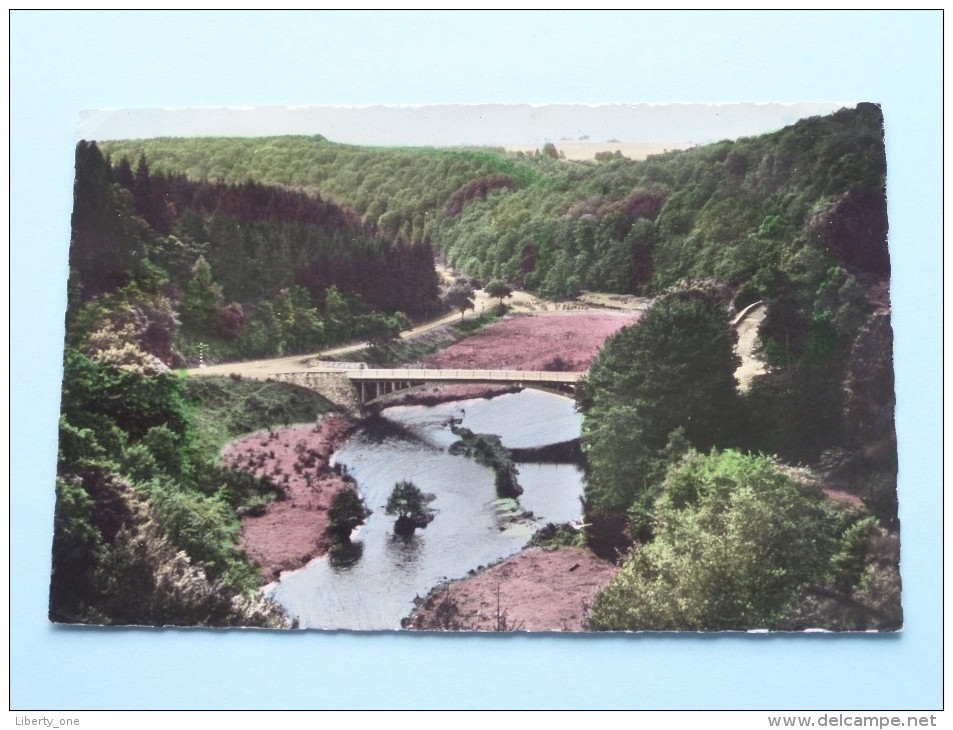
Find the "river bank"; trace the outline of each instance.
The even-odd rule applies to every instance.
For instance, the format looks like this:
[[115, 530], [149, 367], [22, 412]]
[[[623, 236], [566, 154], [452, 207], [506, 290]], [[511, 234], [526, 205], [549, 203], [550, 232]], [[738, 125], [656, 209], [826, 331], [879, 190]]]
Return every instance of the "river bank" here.
[[243, 516], [239, 544], [252, 560], [261, 566], [264, 581], [269, 582], [278, 578], [281, 572], [300, 568], [316, 557], [326, 554], [330, 546], [326, 531], [329, 523], [327, 511], [334, 496], [343, 489], [354, 489], [353, 484], [329, 468], [330, 457], [340, 448], [357, 425], [353, 420], [339, 415], [331, 415], [314, 424], [300, 425], [249, 435], [231, 443], [223, 450], [223, 461], [227, 464], [273, 480], [284, 490], [284, 498], [267, 505], [261, 514]]
[[448, 402], [472, 399], [488, 399], [501, 395], [518, 392], [521, 388], [517, 386], [506, 385], [478, 384], [463, 384], [459, 385], [435, 385], [392, 396], [387, 403], [387, 407], [416, 405], [431, 406]]
[[587, 548], [565, 547], [556, 549], [529, 548], [470, 577], [439, 586], [420, 602], [405, 623], [405, 628], [420, 630], [525, 631], [584, 631], [588, 610], [596, 596], [618, 572], [619, 566], [597, 559]]

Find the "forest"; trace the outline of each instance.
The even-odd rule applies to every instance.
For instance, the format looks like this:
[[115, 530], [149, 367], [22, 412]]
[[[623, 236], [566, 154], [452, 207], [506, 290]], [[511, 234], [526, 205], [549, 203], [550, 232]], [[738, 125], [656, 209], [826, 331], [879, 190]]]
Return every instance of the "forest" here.
[[[586, 467], [585, 542], [594, 553], [623, 567], [592, 608], [590, 627], [597, 630], [782, 628], [898, 629], [901, 625], [893, 379], [883, 122], [879, 106], [863, 104], [766, 134], [633, 160], [606, 152], [587, 162], [568, 162], [551, 143], [531, 155], [492, 148], [364, 148], [312, 137], [159, 139], [78, 143], [76, 157], [51, 617], [63, 621], [281, 626], [288, 620], [258, 596], [259, 575], [235, 544], [240, 512], [280, 497], [280, 486], [222, 466], [214, 458], [225, 437], [313, 418], [331, 407], [311, 392], [225, 380], [213, 388], [175, 372], [186, 365], [310, 352], [351, 341], [388, 342], [414, 322], [446, 312], [434, 263], [444, 261], [478, 284], [494, 281], [557, 301], [596, 291], [654, 298], [640, 324], [623, 329], [606, 343], [578, 396]], [[768, 312], [758, 334], [769, 371], [739, 392], [730, 317], [759, 300]], [[228, 434], [206, 415], [227, 402]], [[141, 587], [129, 601], [118, 590], [132, 581]], [[850, 497], [835, 505], [821, 487]]]

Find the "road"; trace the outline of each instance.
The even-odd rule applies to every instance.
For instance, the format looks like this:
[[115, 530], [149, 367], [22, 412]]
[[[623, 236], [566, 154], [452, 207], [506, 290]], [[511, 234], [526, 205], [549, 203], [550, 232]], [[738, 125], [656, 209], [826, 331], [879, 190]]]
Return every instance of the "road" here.
[[[318, 361], [340, 360], [347, 355], [364, 349], [369, 346], [367, 342], [357, 342], [312, 353], [250, 361], [222, 363], [188, 370], [189, 375], [202, 376], [238, 374], [249, 377], [260, 377], [295, 371], [313, 369]], [[558, 305], [538, 298], [526, 292], [518, 291], [505, 301], [511, 312], [537, 312], [554, 310]], [[461, 319], [459, 312], [454, 312], [421, 324], [400, 334], [401, 339], [408, 340], [435, 329], [457, 322]], [[497, 299], [488, 297], [482, 289], [475, 293], [474, 302], [475, 308], [465, 313], [464, 319], [474, 319], [498, 303]]]
[[[285, 373], [319, 369], [320, 361], [337, 361], [345, 359], [348, 354], [367, 348], [369, 343], [359, 342], [311, 353], [251, 361], [225, 363], [189, 369], [189, 375], [202, 376], [239, 374], [245, 377], [263, 378]], [[764, 306], [759, 304], [742, 313], [733, 325], [737, 328], [739, 338], [736, 350], [743, 361], [736, 373], [742, 391], [747, 390], [754, 377], [765, 372], [766, 363], [759, 357], [757, 330], [765, 314]], [[568, 302], [556, 303], [542, 300], [526, 292], [515, 292], [506, 302], [512, 312], [537, 314], [591, 311], [606, 311], [585, 302]], [[457, 311], [419, 325], [400, 334], [401, 339], [408, 340], [430, 331], [459, 321], [460, 316]], [[495, 298], [488, 297], [482, 289], [475, 293], [475, 308], [465, 313], [465, 319], [473, 319], [498, 303]]]
[[738, 335], [736, 351], [742, 361], [735, 373], [741, 391], [746, 392], [750, 387], [755, 376], [763, 374], [767, 371], [767, 363], [761, 358], [760, 344], [758, 337], [758, 330], [766, 315], [766, 310], [763, 303], [757, 303], [742, 311], [733, 323]]

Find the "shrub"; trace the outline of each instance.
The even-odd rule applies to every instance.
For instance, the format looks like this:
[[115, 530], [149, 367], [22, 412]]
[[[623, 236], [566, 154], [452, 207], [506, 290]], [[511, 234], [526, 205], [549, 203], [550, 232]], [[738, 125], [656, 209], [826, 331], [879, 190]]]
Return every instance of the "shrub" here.
[[346, 486], [334, 496], [328, 512], [330, 522], [328, 532], [334, 540], [343, 543], [350, 543], [350, 533], [364, 522], [369, 513], [356, 490]]
[[417, 528], [424, 528], [433, 520], [433, 514], [425, 505], [425, 496], [416, 485], [409, 481], [404, 480], [397, 483], [388, 499], [386, 507], [386, 514], [398, 516], [394, 529], [395, 533], [402, 536], [411, 536]]

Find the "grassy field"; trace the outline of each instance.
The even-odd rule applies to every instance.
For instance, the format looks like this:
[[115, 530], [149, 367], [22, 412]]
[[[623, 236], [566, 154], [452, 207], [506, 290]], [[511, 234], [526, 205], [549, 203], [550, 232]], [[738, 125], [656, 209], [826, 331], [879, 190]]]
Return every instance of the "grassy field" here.
[[214, 460], [226, 443], [242, 435], [259, 430], [298, 423], [313, 422], [320, 416], [334, 410], [334, 406], [326, 399], [313, 391], [291, 384], [225, 377], [212, 376], [186, 379], [185, 394], [190, 407], [197, 451]]

